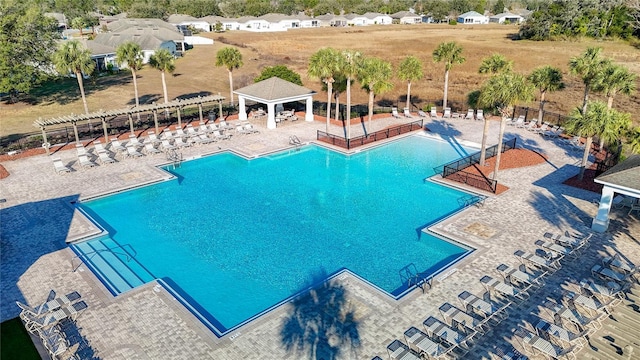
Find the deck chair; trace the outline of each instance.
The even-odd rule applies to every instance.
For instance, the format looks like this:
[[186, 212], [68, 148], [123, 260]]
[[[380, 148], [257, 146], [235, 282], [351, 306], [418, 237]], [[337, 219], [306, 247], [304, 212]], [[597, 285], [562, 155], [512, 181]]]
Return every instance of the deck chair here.
[[390, 359], [397, 360], [421, 360], [419, 355], [416, 354], [406, 345], [399, 340], [396, 339], [391, 343], [387, 345], [387, 349]]
[[474, 110], [472, 109], [468, 109], [467, 113], [465, 117], [465, 119], [473, 120], [475, 119]]
[[539, 127], [537, 127], [531, 130], [535, 133], [540, 134], [541, 134], [549, 130], [550, 129], [548, 125], [549, 124], [544, 123]]
[[516, 128], [524, 128], [525, 126], [525, 117], [524, 115], [520, 115], [513, 123], [514, 126], [516, 126]]
[[182, 128], [177, 128], [176, 131], [176, 137], [183, 138], [187, 138], [190, 136], [186, 134]]
[[521, 262], [525, 266], [529, 265], [541, 270], [549, 273], [553, 273], [560, 268], [560, 264], [556, 261], [550, 259], [546, 259], [540, 256], [532, 254], [528, 252], [521, 250], [517, 250], [514, 254]]
[[201, 134], [197, 131], [196, 131], [194, 127], [190, 124], [189, 123], [186, 127], [186, 133], [188, 137], [195, 138], [197, 137]]
[[542, 240], [536, 240], [535, 245], [539, 246], [554, 253], [555, 256], [571, 256], [575, 257], [575, 253], [572, 253], [572, 249], [563, 246], [555, 243], [549, 242]]
[[231, 138], [231, 135], [226, 133], [222, 134], [219, 130], [215, 130], [214, 132], [213, 130], [213, 135], [216, 139], [221, 140], [227, 140]]
[[219, 128], [223, 130], [230, 130], [234, 129], [234, 126], [229, 124], [224, 120], [221, 120], [219, 123]]
[[578, 306], [585, 310], [592, 316], [601, 312], [608, 314], [610, 314], [609, 308], [604, 304], [594, 297], [590, 296], [587, 296], [569, 291], [568, 290], [565, 297], [566, 301], [570, 308]]
[[126, 148], [120, 143], [120, 141], [115, 137], [111, 139], [111, 148], [114, 152], [119, 153], [124, 153], [126, 152]]
[[78, 155], [78, 160], [82, 168], [90, 168], [96, 166], [97, 164], [93, 161], [85, 154], [83, 155]]
[[477, 112], [476, 120], [483, 121], [485, 120], [485, 118], [483, 114], [483, 109], [478, 109]]
[[[22, 320], [25, 322], [25, 326], [29, 332], [34, 333], [40, 329], [45, 329], [56, 324], [65, 319], [69, 318], [73, 320], [89, 306], [83, 301], [79, 301], [72, 304], [64, 306], [56, 310], [37, 315], [27, 312], [21, 315]], [[17, 303], [20, 307], [23, 304]]]
[[458, 295], [458, 299], [467, 312], [476, 314], [483, 317], [487, 320], [493, 318], [497, 324], [508, 317], [506, 310], [510, 304], [509, 303], [498, 306], [490, 302], [486, 301], [467, 291], [464, 291]]
[[422, 118], [426, 118], [427, 116], [427, 114], [422, 110], [418, 110], [418, 115]]
[[432, 118], [436, 118], [437, 116], [437, 111], [436, 107], [431, 107], [430, 111], [430, 115]]
[[599, 314], [598, 316], [591, 318], [586, 316], [581, 313], [574, 307], [569, 307], [552, 300], [545, 300], [542, 305], [544, 310], [555, 319], [565, 320], [572, 324], [579, 333], [589, 328], [592, 331], [596, 331], [602, 328], [602, 321], [606, 318], [605, 314]]
[[518, 326], [514, 333], [518, 338], [522, 339], [523, 346], [525, 349], [530, 348], [532, 353], [539, 352], [549, 357], [556, 359], [563, 357], [566, 357], [575, 360], [576, 356], [573, 353], [575, 346], [568, 347], [563, 349], [529, 331], [520, 326]]
[[446, 107], [444, 110], [443, 118], [451, 118], [451, 109], [450, 107]]
[[67, 340], [58, 332], [52, 332], [45, 334], [43, 330], [38, 330], [37, 332], [44, 346], [44, 347], [51, 356], [52, 359], [59, 359], [61, 355], [62, 355], [69, 350], [69, 344]]
[[543, 319], [537, 318], [535, 321], [535, 328], [538, 335], [545, 334], [548, 336], [552, 336], [556, 338], [566, 345], [572, 345], [577, 344], [577, 348], [582, 348], [586, 343], [584, 337], [589, 335], [589, 331], [585, 330], [577, 334], [570, 331], [562, 327], [552, 323], [550, 323]]
[[191, 143], [187, 141], [186, 141], [181, 137], [176, 137], [174, 141], [174, 147], [179, 147], [181, 148], [186, 147], [190, 147], [191, 145]]
[[417, 352], [421, 355], [430, 358], [439, 357], [445, 353], [446, 349], [442, 346], [428, 337], [425, 333], [418, 329], [412, 326], [404, 332], [404, 337], [406, 342], [413, 350]]
[[83, 155], [88, 155], [88, 153], [86, 149], [82, 144], [78, 143], [75, 148], [78, 156]]
[[259, 133], [260, 131], [255, 128], [254, 128], [252, 124], [249, 123], [244, 125], [244, 129], [248, 134]]
[[619, 284], [615, 282], [610, 281], [603, 285], [590, 280], [582, 280], [580, 283], [581, 290], [585, 291], [589, 295], [597, 298], [603, 303], [611, 306], [615, 306], [622, 302], [625, 297], [623, 292], [624, 288]]
[[65, 295], [57, 297], [55, 291], [51, 290], [49, 296], [45, 302], [39, 306], [38, 311], [40, 314], [51, 311], [54, 311], [64, 306], [67, 306], [81, 299], [81, 295], [76, 291], [71, 292]]
[[216, 141], [215, 139], [207, 137], [205, 134], [201, 134], [193, 138], [194, 142], [197, 144], [208, 144]]
[[61, 174], [71, 172], [71, 168], [64, 164], [60, 158], [53, 158], [53, 163], [56, 173]]
[[480, 333], [484, 333], [489, 329], [484, 327], [486, 323], [470, 315], [447, 302], [438, 307], [442, 318], [451, 326], [461, 330], [468, 334], [475, 332]]
[[148, 142], [154, 144], [159, 144], [161, 141], [157, 136], [154, 131], [148, 131], [147, 136], [148, 134]]
[[160, 140], [166, 140], [170, 142], [173, 140], [173, 135], [171, 131], [172, 130], [166, 129], [161, 133], [160, 138]]
[[108, 150], [104, 147], [100, 141], [95, 141], [93, 142], [95, 153], [98, 154], [105, 152], [108, 152]]
[[451, 347], [457, 347], [460, 351], [464, 353], [468, 352], [469, 346], [468, 342], [475, 332], [466, 336], [453, 329], [446, 324], [432, 316], [430, 316], [422, 323], [429, 337], [438, 339]]
[[144, 150], [147, 155], [152, 155], [162, 153], [162, 151], [156, 148], [155, 147], [153, 142], [147, 142], [149, 143], [145, 143], [145, 145]]
[[486, 275], [479, 280], [483, 285], [487, 291], [491, 292], [492, 291], [497, 293], [507, 299], [517, 301], [523, 301], [529, 299], [529, 294], [524, 290], [520, 290], [510, 285], [495, 279], [490, 276]]
[[135, 135], [130, 135], [129, 138], [129, 140], [126, 145], [127, 149], [129, 147], [135, 147], [136, 149], [141, 148], [144, 146], [138, 139]]
[[548, 232], [544, 234], [545, 238], [551, 239], [563, 246], [572, 248], [574, 252], [577, 251], [583, 247], [588, 243], [591, 238], [593, 234], [590, 234], [584, 237], [577, 237], [561, 235], [562, 234], [556, 235], [552, 234]]
[[404, 116], [408, 118], [412, 118], [413, 117], [410, 112], [409, 108], [404, 108], [403, 113]]
[[542, 275], [538, 277], [534, 277], [534, 276], [528, 273], [524, 272], [512, 267], [505, 264], [500, 264], [496, 269], [502, 276], [505, 280], [511, 283], [516, 283], [521, 285], [525, 290], [534, 287], [539, 287], [544, 285], [544, 283], [541, 279]]
[[104, 165], [113, 163], [117, 162], [106, 152], [99, 152], [98, 155], [98, 160]]
[[634, 274], [638, 271], [638, 267], [622, 259], [619, 253], [617, 253], [612, 257], [605, 257], [602, 262], [604, 266], [608, 266], [619, 271], [630, 275]]
[[591, 272], [593, 276], [600, 278], [605, 281], [613, 281], [617, 283], [622, 286], [627, 284], [628, 276], [622, 273], [615, 271], [608, 267], [605, 267], [599, 264], [595, 264], [591, 269]]
[[399, 114], [398, 113], [398, 109], [394, 107], [392, 109], [392, 116], [395, 118], [400, 118]]
[[536, 128], [537, 130], [537, 119], [533, 119], [527, 123], [524, 127], [526, 130], [531, 131], [535, 131]]
[[[163, 139], [161, 142], [162, 149], [166, 152], [166, 151], [173, 150], [177, 149], [177, 147], [171, 144], [168, 139]], [[181, 137], [180, 140], [181, 141], [182, 141]]]
[[135, 146], [129, 146], [129, 143], [128, 146], [126, 148], [128, 157], [141, 157], [144, 155], [138, 151]]

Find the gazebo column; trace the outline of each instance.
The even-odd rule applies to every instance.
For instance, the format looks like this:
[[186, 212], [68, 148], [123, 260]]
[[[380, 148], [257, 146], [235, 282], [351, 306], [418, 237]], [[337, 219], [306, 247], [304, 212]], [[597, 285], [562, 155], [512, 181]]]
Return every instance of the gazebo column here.
[[101, 117], [101, 119], [103, 130], [105, 140], [105, 144], [107, 144], [109, 142], [108, 135], [108, 131], [107, 126], [106, 117]]
[[310, 95], [306, 100], [306, 106], [305, 121], [311, 122], [314, 121], [313, 110], [313, 99]]
[[205, 122], [204, 121], [203, 116], [202, 103], [198, 103], [199, 116], [200, 122], [201, 123]]
[[238, 96], [239, 106], [239, 120], [248, 120], [245, 106], [245, 100], [244, 96], [240, 95]]
[[602, 195], [600, 200], [597, 214], [592, 223], [592, 230], [599, 232], [604, 232], [608, 229], [609, 223], [609, 214], [611, 207], [613, 201], [614, 193], [613, 189], [607, 186], [603, 186]]
[[135, 135], [133, 120], [131, 113], [128, 113], [129, 125], [130, 123], [130, 129], [131, 135]]
[[77, 121], [72, 121], [72, 125], [73, 127], [74, 133], [76, 144], [80, 143], [79, 138], [79, 136], [77, 126]]
[[157, 113], [157, 109], [154, 109], [153, 112], [154, 121], [155, 129], [155, 134], [159, 134], [158, 118]]
[[274, 104], [275, 103], [267, 103], [267, 128], [270, 129], [276, 129], [275, 113]]
[[47, 136], [46, 134], [45, 127], [41, 127], [43, 139], [43, 147], [45, 148], [47, 156], [48, 155], [50, 155], [50, 145], [47, 140]]
[[219, 119], [222, 120], [223, 118], [223, 107], [222, 100], [220, 100], [218, 101], [219, 113]]
[[179, 106], [175, 109], [177, 110], [177, 114], [178, 124], [179, 128], [182, 128], [181, 117], [181, 113], [180, 106]]

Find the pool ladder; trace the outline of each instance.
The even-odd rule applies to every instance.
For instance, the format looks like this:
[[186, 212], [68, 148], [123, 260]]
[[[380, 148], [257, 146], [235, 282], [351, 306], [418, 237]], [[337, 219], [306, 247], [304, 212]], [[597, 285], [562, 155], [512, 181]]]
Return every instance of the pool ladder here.
[[289, 144], [292, 145], [294, 145], [298, 150], [298, 147], [302, 145], [301, 141], [299, 139], [296, 135], [292, 135], [290, 136], [289, 137]]
[[167, 160], [171, 161], [173, 166], [173, 169], [180, 166], [183, 159], [182, 153], [178, 153], [177, 150], [173, 149], [168, 151], [167, 152]]
[[[98, 249], [85, 253], [79, 254], [75, 256], [71, 259], [72, 271], [74, 272], [85, 263], [81, 259], [85, 258], [89, 260], [101, 252], [109, 252], [115, 255], [120, 255], [124, 256], [127, 262], [132, 261], [132, 256], [125, 252], [121, 252], [113, 251], [113, 248], [107, 248], [103, 249]], [[80, 262], [76, 267], [75, 260], [80, 258]]]

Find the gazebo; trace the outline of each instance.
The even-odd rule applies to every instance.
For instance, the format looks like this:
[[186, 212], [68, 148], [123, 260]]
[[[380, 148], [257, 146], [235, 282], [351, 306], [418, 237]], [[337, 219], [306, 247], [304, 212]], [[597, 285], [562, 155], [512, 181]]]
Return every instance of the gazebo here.
[[617, 194], [635, 198], [635, 202], [631, 205], [632, 209], [638, 209], [640, 196], [640, 155], [633, 155], [624, 161], [618, 164], [594, 179], [595, 182], [603, 185], [602, 195], [599, 204], [598, 212], [592, 223], [592, 230], [599, 232], [603, 232], [607, 230], [609, 223], [609, 213], [614, 201], [614, 195]]
[[313, 96], [316, 92], [304, 87], [276, 77], [270, 78], [234, 91], [238, 95], [239, 107], [239, 120], [247, 120], [246, 105], [245, 106], [246, 99], [267, 105], [267, 129], [276, 129], [275, 112], [275, 106], [285, 103], [302, 100], [306, 100], [306, 110], [305, 121], [313, 121]]

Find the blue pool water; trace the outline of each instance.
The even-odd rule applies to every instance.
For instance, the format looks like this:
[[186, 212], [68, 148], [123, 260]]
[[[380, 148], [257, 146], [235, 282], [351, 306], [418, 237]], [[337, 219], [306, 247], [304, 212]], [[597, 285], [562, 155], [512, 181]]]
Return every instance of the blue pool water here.
[[[289, 151], [251, 160], [226, 153], [186, 162], [176, 169], [167, 169], [176, 175], [176, 179], [86, 202], [79, 206], [109, 231], [110, 235], [78, 244], [76, 250], [90, 254], [91, 261], [116, 293], [157, 278], [167, 278], [210, 316], [222, 332], [235, 326], [306, 287], [319, 271], [331, 274], [346, 268], [394, 296], [407, 289], [400, 271], [407, 266], [417, 272], [434, 273], [450, 262], [470, 250], [421, 232], [422, 228], [459, 210], [461, 206], [458, 200], [468, 194], [422, 180], [434, 174], [434, 167], [465, 155], [465, 148], [420, 136], [412, 136], [370, 150], [347, 156], [316, 146], [307, 146], [298, 151]], [[122, 266], [132, 270], [129, 274], [117, 274]]]

